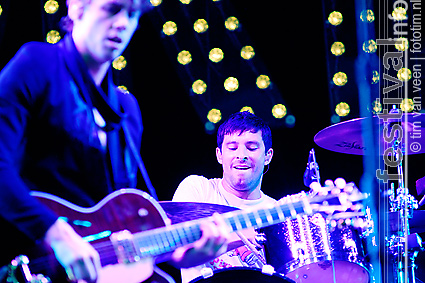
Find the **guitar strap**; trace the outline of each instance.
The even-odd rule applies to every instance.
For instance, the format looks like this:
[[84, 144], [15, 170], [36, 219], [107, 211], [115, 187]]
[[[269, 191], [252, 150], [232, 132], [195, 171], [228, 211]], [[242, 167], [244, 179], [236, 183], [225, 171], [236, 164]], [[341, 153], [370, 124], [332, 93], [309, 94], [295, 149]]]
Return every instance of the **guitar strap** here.
[[138, 150], [132, 138], [129, 130], [128, 129], [126, 121], [126, 116], [122, 121], [122, 126], [124, 133], [126, 141], [129, 147], [133, 157], [136, 162], [151, 196], [156, 200], [158, 201], [158, 196], [157, 198], [156, 192], [151, 182], [146, 169], [144, 163]]

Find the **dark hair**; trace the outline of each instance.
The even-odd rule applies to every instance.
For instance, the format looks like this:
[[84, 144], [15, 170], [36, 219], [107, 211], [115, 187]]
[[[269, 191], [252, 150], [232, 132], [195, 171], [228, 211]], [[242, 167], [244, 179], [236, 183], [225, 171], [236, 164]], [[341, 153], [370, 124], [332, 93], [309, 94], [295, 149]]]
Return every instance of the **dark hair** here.
[[262, 119], [251, 113], [247, 111], [242, 112], [238, 112], [233, 114], [224, 122], [220, 126], [218, 130], [217, 137], [217, 146], [221, 151], [223, 141], [225, 135], [230, 135], [239, 132], [239, 136], [245, 132], [249, 131], [253, 133], [256, 133], [261, 130], [262, 137], [265, 147], [266, 153], [272, 146], [272, 137], [270, 128]]

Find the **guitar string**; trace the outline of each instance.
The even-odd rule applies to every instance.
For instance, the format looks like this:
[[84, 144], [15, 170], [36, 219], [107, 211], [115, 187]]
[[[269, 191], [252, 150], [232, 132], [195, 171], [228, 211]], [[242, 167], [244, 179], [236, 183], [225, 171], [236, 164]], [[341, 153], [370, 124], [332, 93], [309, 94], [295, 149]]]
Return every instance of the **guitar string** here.
[[[145, 233], [147, 235], [140, 236], [137, 240], [137, 244], [142, 247], [144, 247], [139, 244], [144, 243], [149, 247], [156, 246], [152, 251], [152, 248], [138, 255], [153, 256], [158, 255], [162, 252], [167, 252], [173, 250], [174, 246], [159, 244], [169, 242], [171, 237], [173, 243], [181, 246], [197, 240], [200, 236], [200, 221], [193, 226], [197, 229], [194, 231], [188, 226], [185, 227], [185, 223], [180, 223], [173, 226], [166, 226], [151, 230], [138, 232], [135, 236]], [[107, 262], [118, 259], [112, 241], [102, 241], [104, 242], [94, 243], [92, 245], [98, 252], [101, 256], [102, 261]], [[258, 218], [262, 225], [272, 222], [276, 222], [276, 220], [282, 221], [282, 218], [275, 207], [269, 210], [272, 220], [267, 219], [265, 212], [266, 210], [261, 209], [256, 211], [258, 217], [248, 217], [251, 226], [258, 226]], [[231, 212], [226, 220], [232, 228], [234, 221], [242, 222], [244, 228], [249, 227], [244, 218], [238, 218], [244, 212]], [[35, 266], [39, 264], [45, 264], [50, 256], [44, 256], [31, 260], [31, 265]], [[299, 212], [299, 208], [305, 209], [301, 203], [293, 203], [296, 211]], [[188, 243], [183, 243], [184, 238], [190, 239]], [[171, 232], [177, 231], [177, 236]], [[284, 218], [289, 217], [283, 214]], [[166, 234], [165, 239], [164, 238], [163, 234]], [[282, 204], [279, 209], [283, 206]]]

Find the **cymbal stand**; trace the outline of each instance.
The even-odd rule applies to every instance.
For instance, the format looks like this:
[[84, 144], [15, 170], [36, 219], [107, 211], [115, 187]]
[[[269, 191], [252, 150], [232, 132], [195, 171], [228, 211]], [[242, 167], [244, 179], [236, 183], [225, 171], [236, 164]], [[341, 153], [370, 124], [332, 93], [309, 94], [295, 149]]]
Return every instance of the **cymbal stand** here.
[[398, 231], [389, 236], [386, 237], [386, 243], [392, 260], [394, 277], [396, 283], [415, 283], [415, 273], [414, 271], [416, 266], [414, 262], [417, 255], [421, 248], [421, 240], [417, 234], [410, 235], [409, 224], [408, 219], [413, 217], [413, 209], [418, 208], [418, 203], [413, 196], [409, 194], [408, 188], [404, 187], [403, 157], [399, 155], [399, 151], [404, 152], [404, 146], [396, 138], [392, 144], [395, 159], [397, 162], [397, 169], [399, 178], [397, 191], [394, 187], [394, 183], [391, 184], [391, 188], [389, 191], [389, 203], [391, 212], [396, 212], [399, 214], [397, 227], [399, 227]]

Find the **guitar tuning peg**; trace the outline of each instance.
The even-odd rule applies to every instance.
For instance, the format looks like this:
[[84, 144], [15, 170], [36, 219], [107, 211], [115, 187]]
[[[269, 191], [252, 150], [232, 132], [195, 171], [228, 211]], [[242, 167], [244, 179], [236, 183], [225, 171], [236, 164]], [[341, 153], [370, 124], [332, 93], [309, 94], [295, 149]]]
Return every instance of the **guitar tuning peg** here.
[[347, 193], [352, 193], [354, 191], [354, 187], [352, 185], [348, 184], [344, 187], [343, 191]]
[[355, 203], [357, 204], [351, 204], [353, 205], [349, 208], [353, 211], [361, 211], [363, 209], [363, 205], [360, 203]]
[[334, 188], [332, 188], [331, 193], [331, 194], [336, 195], [340, 194], [341, 193], [341, 189], [336, 187]]
[[334, 182], [331, 180], [329, 179], [324, 182], [325, 187], [334, 187]]
[[343, 189], [346, 185], [346, 181], [342, 178], [337, 178], [334, 183], [335, 183], [335, 186], [340, 189]]
[[365, 223], [363, 219], [361, 218], [356, 218], [352, 219], [352, 225], [354, 228], [358, 228], [363, 229], [365, 227]]

